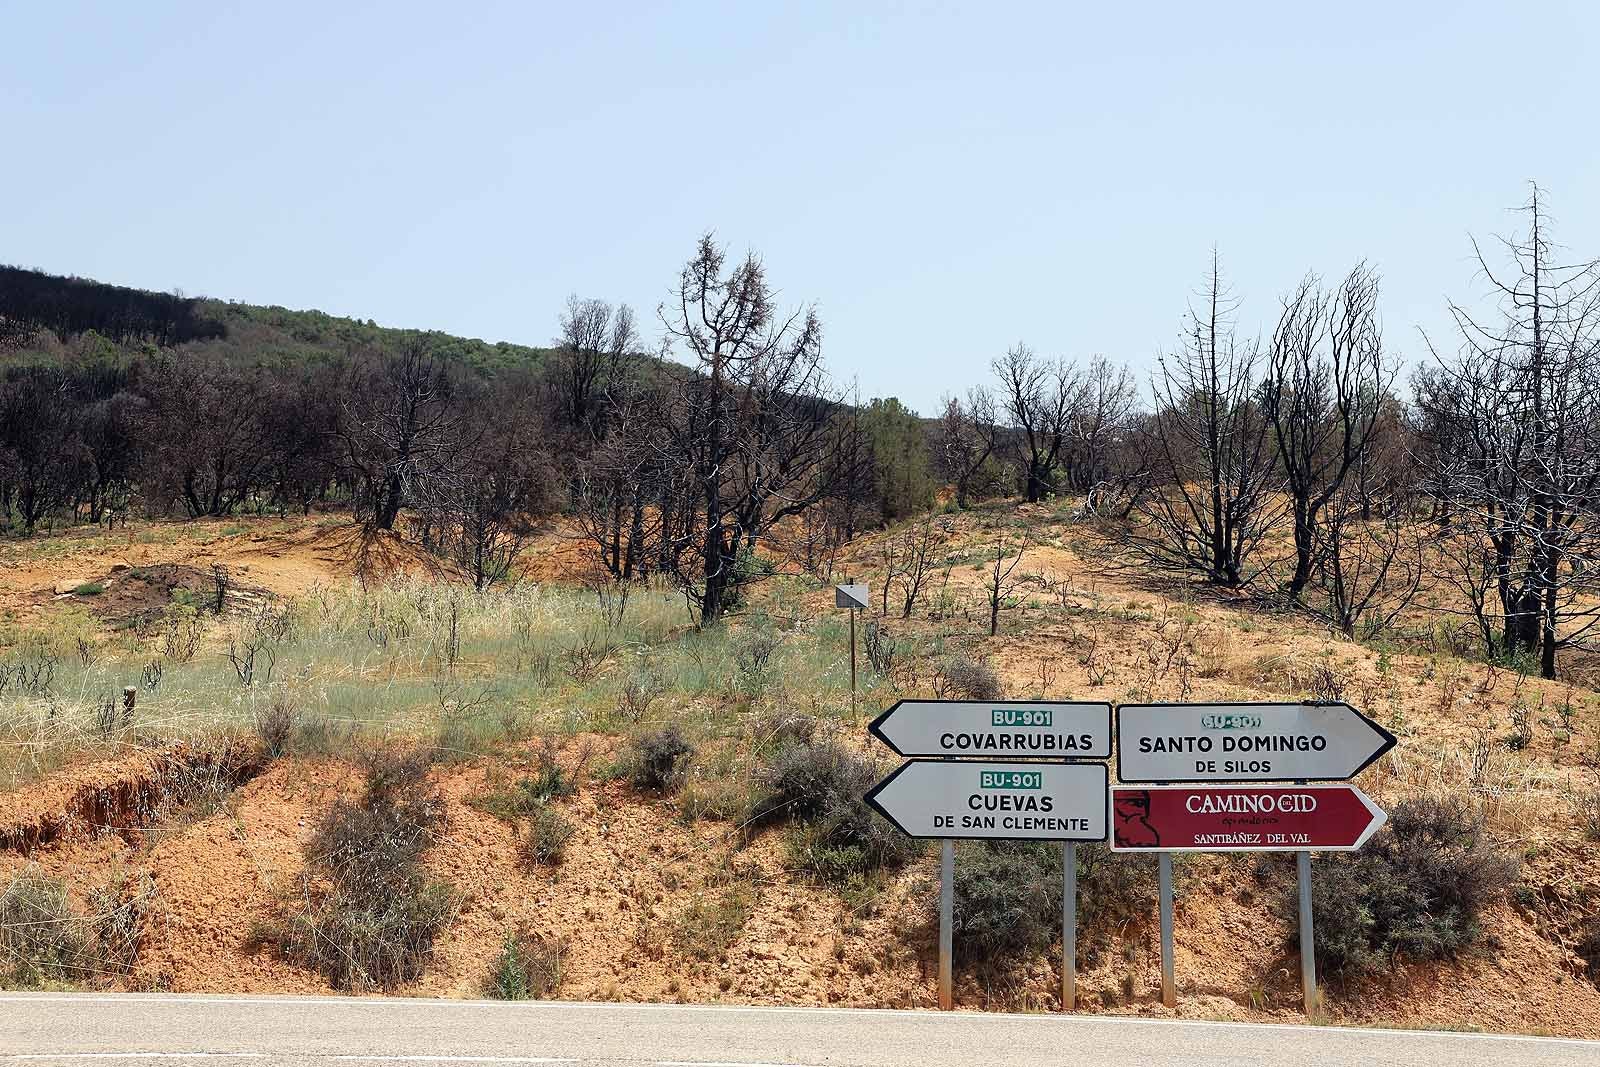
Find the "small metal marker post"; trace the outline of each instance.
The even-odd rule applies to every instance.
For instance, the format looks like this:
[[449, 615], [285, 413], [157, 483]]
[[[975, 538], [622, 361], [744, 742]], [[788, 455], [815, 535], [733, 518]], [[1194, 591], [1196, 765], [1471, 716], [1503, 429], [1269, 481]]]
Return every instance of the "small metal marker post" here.
[[850, 581], [848, 577], [845, 584], [837, 586], [835, 592], [835, 607], [848, 609], [850, 616], [850, 660], [852, 719], [856, 719], [858, 715], [857, 656], [856, 618], [857, 612], [865, 608], [868, 602], [869, 590], [866, 583], [857, 584]]
[[1162, 986], [1162, 1004], [1170, 1008], [1176, 1007], [1175, 975], [1173, 933], [1173, 886], [1171, 853], [1163, 851], [1158, 854], [1158, 877]]
[[1297, 855], [1299, 894], [1299, 936], [1305, 1013], [1309, 1021], [1316, 1019], [1320, 1013], [1320, 1000], [1317, 985], [1312, 897], [1311, 852], [1301, 850]]
[[942, 1010], [951, 1010], [953, 1006], [952, 958], [953, 944], [954, 858], [954, 843], [952, 839], [946, 838], [941, 840], [941, 874], [939, 932], [939, 1005]]
[[1074, 1011], [1076, 1007], [1076, 981], [1077, 899], [1076, 842], [1063, 842], [1063, 900], [1062, 911], [1063, 933], [1062, 966], [1062, 1011]]
[[855, 609], [850, 609], [850, 672], [851, 678], [852, 720], [858, 719], [857, 656], [856, 619], [857, 613]]

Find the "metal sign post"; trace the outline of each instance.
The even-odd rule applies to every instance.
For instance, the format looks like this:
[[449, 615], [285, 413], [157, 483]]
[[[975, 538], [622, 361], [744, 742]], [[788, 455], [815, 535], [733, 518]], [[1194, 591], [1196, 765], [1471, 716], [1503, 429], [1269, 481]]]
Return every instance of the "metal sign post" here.
[[845, 585], [836, 586], [836, 607], [848, 609], [850, 617], [850, 670], [852, 711], [852, 721], [858, 717], [857, 652], [857, 613], [866, 607], [870, 596], [868, 585], [864, 583], [850, 583], [848, 577]]
[[1312, 899], [1311, 853], [1307, 851], [1298, 851], [1297, 856], [1299, 891], [1299, 932], [1301, 959], [1301, 966], [1305, 1015], [1312, 1021], [1320, 1015], [1320, 1000], [1317, 986]]
[[1161, 963], [1162, 1004], [1173, 1009], [1177, 1003], [1175, 983], [1172, 855], [1164, 851], [1158, 854], [1158, 881]]
[[941, 876], [939, 925], [939, 970], [938, 987], [939, 1005], [942, 1010], [951, 1010], [953, 1006], [953, 913], [954, 891], [954, 841], [946, 837], [941, 843]]
[[1063, 894], [1062, 913], [1063, 935], [1062, 962], [1062, 1011], [1072, 1011], [1076, 1010], [1077, 902], [1076, 842], [1063, 842]]

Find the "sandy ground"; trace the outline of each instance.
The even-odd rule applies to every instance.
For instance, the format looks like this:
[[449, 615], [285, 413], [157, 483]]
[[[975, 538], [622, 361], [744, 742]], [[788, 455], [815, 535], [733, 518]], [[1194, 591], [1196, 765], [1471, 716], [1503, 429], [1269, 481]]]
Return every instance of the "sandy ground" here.
[[[781, 831], [768, 831], [743, 845], [723, 822], [684, 823], [674, 805], [583, 774], [578, 794], [559, 803], [579, 829], [560, 867], [531, 874], [517, 862], [513, 827], [466, 804], [493, 770], [517, 773], [515, 753], [506, 762], [443, 766], [434, 773], [447, 805], [446, 834], [427, 862], [461, 892], [460, 906], [425, 977], [406, 994], [475, 996], [508, 930], [552, 936], [565, 944], [562, 998], [929, 1007], [934, 1003], [933, 856], [905, 871], [865, 916], [852, 916], [836, 894], [798, 882], [783, 866]], [[974, 637], [1018, 692], [1118, 700], [1139, 689], [1162, 699], [1235, 699], [1302, 691], [1319, 663], [1336, 661], [1351, 703], [1401, 717], [1402, 746], [1361, 781], [1380, 800], [1455, 781], [1476, 724], [1503, 714], [1516, 682], [1482, 672], [1445, 684], [1432, 657], [1396, 654], [1382, 675], [1375, 654], [1296, 617], [1264, 615], [1225, 600], [1176, 595], [1111, 571], [1059, 541], [1033, 546], [1024, 569], [1043, 579], [998, 638]], [[84, 796], [150, 778], [152, 755], [73, 765], [0, 801], [0, 876], [30, 862], [67, 879], [79, 895], [122, 871], [148, 872], [158, 901], [130, 988], [217, 992], [327, 992], [325, 979], [286, 963], [255, 942], [254, 929], [298, 886], [301, 849], [326, 805], [357, 780], [354, 768], [337, 760], [280, 760], [241, 786], [212, 814], [146, 827], [137, 819], [76, 820], [68, 833], [26, 854], [16, 830], [83, 810], [115, 810], [116, 801], [85, 807]], [[1438, 1025], [1600, 1038], [1600, 994], [1568, 947], [1579, 917], [1600, 908], [1600, 861], [1577, 829], [1569, 793], [1596, 778], [1582, 755], [1599, 728], [1591, 694], [1585, 693], [1578, 737], [1559, 745], [1543, 729], [1531, 751], [1499, 759], [1493, 824], [1524, 852], [1523, 893], [1489, 915], [1486, 946], [1454, 965], [1398, 968], [1385, 980], [1331, 993], [1329, 1014], [1341, 1022]], [[349, 531], [337, 525], [265, 521], [58, 538], [45, 553], [8, 546], [0, 558], [0, 602], [21, 619], [79, 599], [69, 591], [89, 580], [108, 584], [100, 612], [138, 611], [137, 589], [111, 596], [130, 571], [170, 567], [155, 580], [203, 583], [218, 562], [246, 589], [291, 596], [354, 571]], [[1288, 862], [1261, 882], [1248, 862], [1203, 856], [1191, 863], [1177, 921], [1180, 1016], [1277, 1020], [1299, 1015], [1298, 960], [1285, 949], [1287, 928], [1270, 906]], [[1140, 928], [1085, 969], [1079, 981], [1082, 1010], [1161, 1015], [1154, 931]], [[731, 880], [752, 888], [752, 915], [722, 959], [696, 960], [673, 942], [676, 917], [696, 901], [716, 900]], [[1054, 1009], [1059, 978], [1052, 955], [1022, 966], [1002, 982], [961, 974], [957, 997], [964, 1006]], [[533, 556], [541, 578], [571, 577], [584, 558], [580, 544], [551, 535]], [[1189, 665], [1177, 672], [1160, 666], [1178, 629]], [[574, 767], [598, 747], [607, 739], [578, 739], [562, 755]], [[1534, 681], [1525, 691], [1555, 706], [1563, 687]], [[961, 565], [947, 582], [971, 590], [983, 575]], [[875, 548], [866, 540], [847, 564], [864, 574]], [[390, 566], [421, 566], [395, 546]], [[1080, 613], [1044, 611], [1048, 604], [1072, 604]]]

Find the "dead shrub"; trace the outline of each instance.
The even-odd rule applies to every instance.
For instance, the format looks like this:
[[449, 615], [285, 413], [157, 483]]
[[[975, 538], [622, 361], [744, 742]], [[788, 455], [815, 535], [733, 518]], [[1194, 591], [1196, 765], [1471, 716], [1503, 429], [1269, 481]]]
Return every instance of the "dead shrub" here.
[[998, 675], [987, 659], [959, 653], [944, 661], [940, 666], [934, 681], [934, 689], [936, 696], [942, 699], [987, 700], [992, 701], [1002, 699], [1002, 686]]
[[305, 850], [306, 866], [299, 908], [276, 923], [270, 934], [288, 958], [321, 971], [338, 988], [352, 990], [387, 988], [419, 977], [432, 953], [434, 942], [454, 913], [455, 897], [449, 886], [428, 877], [420, 862], [423, 852], [436, 841], [443, 817], [442, 800], [428, 787], [429, 754], [423, 750], [378, 749], [365, 756], [365, 786], [359, 799], [337, 801], [323, 817]]

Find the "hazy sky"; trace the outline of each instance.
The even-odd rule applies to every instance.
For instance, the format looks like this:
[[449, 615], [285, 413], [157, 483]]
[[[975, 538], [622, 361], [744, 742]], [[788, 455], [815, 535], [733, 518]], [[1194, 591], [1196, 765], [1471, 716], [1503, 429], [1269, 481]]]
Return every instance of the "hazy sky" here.
[[1019, 339], [1052, 356], [1106, 354], [1144, 371], [1170, 342], [1214, 242], [1241, 294], [1247, 332], [1268, 328], [1280, 294], [1310, 267], [1332, 275], [1366, 256], [1385, 277], [1384, 316], [1391, 345], [1416, 356], [1416, 327], [1443, 328], [1443, 299], [1477, 294], [1467, 236], [1505, 230], [1532, 177], [1549, 189], [1563, 243], [1586, 258], [1600, 254], [1600, 4], [907, 4], [709, 5], [48, 2], [0, 0], [0, 261], [138, 286], [332, 312], [498, 340], [547, 344], [567, 293], [631, 302], [655, 338], [655, 312], [701, 230], [762, 253], [786, 300], [820, 305], [828, 364], [866, 396], [897, 395], [922, 411], [987, 375], [988, 360]]

